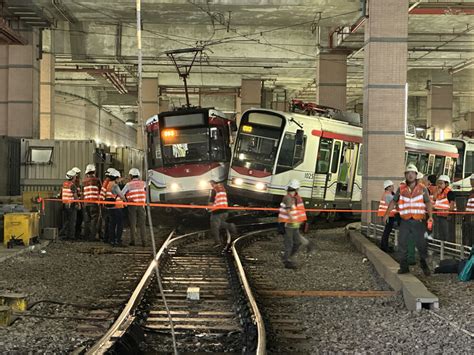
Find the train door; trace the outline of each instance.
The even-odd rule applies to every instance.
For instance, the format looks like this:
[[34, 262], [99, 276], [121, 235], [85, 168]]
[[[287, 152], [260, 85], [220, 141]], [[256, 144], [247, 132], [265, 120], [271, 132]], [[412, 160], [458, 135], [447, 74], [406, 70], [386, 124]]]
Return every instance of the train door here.
[[363, 162], [362, 145], [358, 145], [358, 151], [357, 155], [358, 157], [356, 165], [356, 169], [353, 186], [352, 197], [351, 201], [361, 201], [362, 191], [362, 173], [363, 165], [362, 167]]
[[352, 194], [356, 162], [357, 160], [358, 144], [351, 142], [342, 142], [342, 147], [339, 160], [339, 170], [337, 176], [336, 194], [336, 198], [345, 199], [350, 199]]
[[329, 170], [326, 179], [325, 193], [324, 200], [327, 201], [334, 201], [336, 197], [337, 188], [339, 173], [341, 169], [340, 164], [340, 159], [342, 151], [343, 146], [343, 142], [339, 140], [334, 140], [333, 143], [331, 158]]
[[320, 201], [324, 199], [325, 195], [326, 185], [328, 175], [330, 172], [330, 167], [332, 155], [333, 140], [329, 138], [320, 138], [319, 142], [319, 146], [317, 150], [316, 162], [315, 167], [315, 172], [313, 180], [312, 199]]

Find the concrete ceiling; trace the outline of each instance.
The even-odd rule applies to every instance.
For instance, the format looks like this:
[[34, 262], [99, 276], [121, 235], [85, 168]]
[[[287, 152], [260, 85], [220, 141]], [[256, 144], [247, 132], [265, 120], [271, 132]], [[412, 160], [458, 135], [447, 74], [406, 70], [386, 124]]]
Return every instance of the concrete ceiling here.
[[[351, 26], [360, 18], [361, 0], [142, 0], [144, 77], [159, 77], [159, 84], [170, 88], [181, 85], [176, 70], [164, 52], [171, 49], [204, 46], [203, 54], [199, 56], [189, 80], [190, 86], [227, 87], [239, 87], [242, 78], [260, 78], [265, 80], [265, 86], [287, 89], [289, 96], [314, 97], [313, 82], [318, 51], [329, 50], [328, 35], [338, 27]], [[52, 31], [45, 31], [43, 50], [55, 53], [57, 69], [81, 68], [81, 71], [57, 71], [56, 78], [57, 84], [96, 87], [103, 90], [115, 91], [113, 87], [99, 76], [89, 74], [82, 69], [104, 67], [114, 69], [118, 75], [124, 75], [128, 91], [136, 91], [135, 73], [137, 64], [135, 2], [131, 0], [3, 0], [10, 5], [40, 8], [51, 24]], [[412, 71], [432, 69], [445, 70], [458, 67], [473, 60], [474, 40], [474, 16], [465, 14], [474, 9], [474, 1], [458, 1], [447, 3], [422, 1], [417, 6], [442, 6], [442, 15], [409, 15], [409, 79]], [[348, 98], [354, 102], [361, 99], [363, 82], [363, 25], [356, 32], [346, 37], [338, 46], [349, 52], [348, 69]], [[453, 11], [452, 7], [467, 6], [469, 11]], [[188, 54], [180, 58], [184, 64], [191, 59]], [[424, 76], [422, 80], [420, 87], [427, 82]]]

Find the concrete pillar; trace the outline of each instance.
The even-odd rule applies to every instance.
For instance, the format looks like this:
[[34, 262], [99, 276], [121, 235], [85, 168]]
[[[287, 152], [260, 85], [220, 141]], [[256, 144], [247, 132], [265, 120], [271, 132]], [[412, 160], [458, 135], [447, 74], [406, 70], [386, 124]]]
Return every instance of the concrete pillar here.
[[437, 140], [451, 138], [453, 134], [453, 87], [452, 76], [445, 72], [438, 71], [432, 73], [431, 80], [431, 84], [428, 89], [427, 106], [427, 126], [433, 128], [434, 128], [434, 138]]
[[[393, 180], [396, 184], [403, 179], [405, 142], [405, 126], [407, 62], [408, 10], [408, 2], [404, 0], [371, 1], [369, 9], [369, 16], [365, 25], [364, 89], [363, 126], [363, 148], [362, 152], [363, 170], [362, 209], [371, 209], [371, 201], [378, 201], [383, 190], [383, 181], [387, 179]], [[369, 222], [370, 214], [362, 214], [364, 222]]]
[[40, 128], [40, 139], [54, 139], [54, 124], [55, 80], [55, 59], [53, 55], [49, 53], [44, 53], [40, 62]]
[[[147, 78], [142, 80], [142, 111], [144, 123], [150, 117], [159, 113], [159, 105], [158, 78]], [[137, 149], [144, 149], [144, 143], [143, 143], [141, 127], [139, 121], [139, 129], [137, 129]]]
[[170, 102], [169, 99], [160, 98], [159, 101], [159, 113], [163, 112], [170, 111], [170, 107], [169, 106]]
[[19, 30], [22, 36], [28, 40], [28, 45], [0, 45], [0, 135], [16, 137], [35, 138], [39, 138], [39, 72], [38, 49], [39, 36], [37, 30]]
[[242, 79], [241, 92], [241, 110], [242, 114], [245, 110], [254, 107], [260, 108], [262, 104], [262, 80], [246, 79]]
[[347, 74], [347, 53], [322, 53], [317, 57], [316, 70], [316, 102], [321, 105], [332, 107], [345, 111], [347, 98], [346, 92]]

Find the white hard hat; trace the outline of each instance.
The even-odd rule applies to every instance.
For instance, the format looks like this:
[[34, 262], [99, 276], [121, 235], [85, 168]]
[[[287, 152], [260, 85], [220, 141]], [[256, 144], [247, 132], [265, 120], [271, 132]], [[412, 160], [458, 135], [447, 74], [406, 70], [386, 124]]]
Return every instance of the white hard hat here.
[[134, 176], [140, 176], [140, 171], [136, 168], [131, 168], [129, 172], [129, 175]]
[[437, 180], [439, 181], [443, 181], [449, 184], [450, 183], [450, 179], [449, 176], [445, 175], [441, 175]]
[[106, 176], [110, 175], [114, 169], [115, 168], [108, 168], [105, 173]]
[[418, 172], [417, 175], [417, 180], [419, 180], [423, 178], [424, 176], [424, 174], [420, 172]]
[[85, 170], [86, 175], [87, 174], [91, 172], [95, 172], [96, 170], [95, 165], [93, 164], [88, 164]]
[[390, 180], [385, 180], [383, 183], [384, 189], [385, 189], [390, 186], [394, 185], [394, 183]]
[[295, 189], [295, 190], [300, 188], [300, 182], [298, 180], [294, 179], [293, 179], [288, 183], [287, 188], [290, 188]]
[[110, 176], [119, 178], [120, 176], [121, 178], [121, 175], [119, 171], [115, 169], [111, 169], [113, 170], [109, 173]]
[[418, 170], [416, 166], [413, 164], [408, 164], [408, 165], [405, 170], [405, 174], [407, 172], [414, 172], [418, 174]]
[[470, 180], [474, 180], [474, 173], [470, 176]]
[[77, 174], [81, 173], [81, 171], [78, 167], [74, 167], [70, 170], [72, 170]]
[[66, 173], [66, 177], [67, 179], [71, 179], [76, 176], [76, 172], [75, 171], [71, 169], [72, 170], [70, 170]]

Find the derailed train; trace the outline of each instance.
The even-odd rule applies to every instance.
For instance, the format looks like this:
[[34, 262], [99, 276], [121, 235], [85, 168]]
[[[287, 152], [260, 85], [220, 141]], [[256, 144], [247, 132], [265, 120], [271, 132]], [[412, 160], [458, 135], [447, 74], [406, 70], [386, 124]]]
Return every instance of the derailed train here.
[[[193, 109], [163, 113], [148, 120], [147, 125], [151, 184], [150, 189], [152, 202], [206, 204], [210, 192], [209, 179], [226, 182], [231, 201], [246, 205], [250, 204], [265, 206], [278, 204], [285, 193], [285, 185], [293, 178], [301, 181], [300, 193], [307, 207], [323, 207], [356, 209], [360, 207], [362, 184], [362, 129], [355, 115], [346, 115], [334, 110], [322, 108], [314, 116], [263, 109], [250, 109], [242, 115], [234, 145], [232, 132], [237, 129], [234, 121], [215, 109]], [[463, 180], [472, 173], [474, 162], [474, 144], [466, 140], [450, 140], [446, 142], [437, 142], [406, 136], [405, 141], [405, 164], [414, 163], [424, 175], [449, 175], [455, 182], [455, 189], [464, 190]]]

